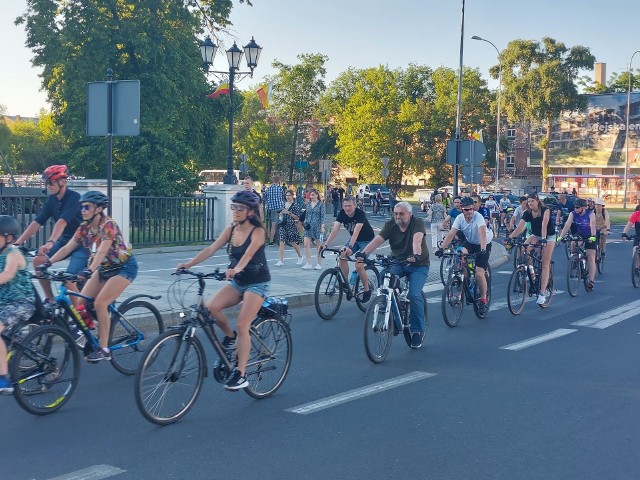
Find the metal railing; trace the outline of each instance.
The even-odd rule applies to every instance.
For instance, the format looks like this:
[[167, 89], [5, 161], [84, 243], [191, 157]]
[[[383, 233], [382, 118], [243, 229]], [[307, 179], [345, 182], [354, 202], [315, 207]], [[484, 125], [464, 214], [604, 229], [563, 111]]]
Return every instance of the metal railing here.
[[[0, 197], [0, 214], [14, 217], [19, 223], [21, 232], [25, 230], [30, 223], [35, 220], [36, 215], [42, 208], [46, 201], [46, 195], [7, 195], [3, 193]], [[52, 224], [48, 222], [45, 226], [38, 231], [36, 235], [27, 241], [25, 245], [28, 249], [32, 250], [37, 248], [44, 244], [49, 237], [52, 229]]]

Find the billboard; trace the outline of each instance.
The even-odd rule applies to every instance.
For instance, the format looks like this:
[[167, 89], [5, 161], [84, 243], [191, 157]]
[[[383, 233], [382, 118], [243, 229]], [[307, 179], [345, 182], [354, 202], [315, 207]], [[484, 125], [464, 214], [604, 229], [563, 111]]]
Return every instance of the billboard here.
[[[640, 167], [640, 142], [640, 92], [632, 92], [630, 98], [629, 131], [626, 127], [627, 93], [587, 95], [587, 106], [585, 111], [564, 113], [553, 126], [549, 154], [549, 167], [571, 167], [624, 168], [628, 141], [630, 167]], [[539, 166], [542, 155], [536, 145], [546, 134], [545, 127], [531, 130], [531, 166]]]

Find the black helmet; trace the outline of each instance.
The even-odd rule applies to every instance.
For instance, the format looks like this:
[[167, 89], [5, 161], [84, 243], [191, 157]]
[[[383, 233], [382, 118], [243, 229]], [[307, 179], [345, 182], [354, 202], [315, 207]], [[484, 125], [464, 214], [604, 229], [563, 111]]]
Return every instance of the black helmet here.
[[104, 193], [97, 191], [90, 191], [83, 193], [80, 199], [81, 202], [86, 202], [95, 204], [97, 206], [108, 207], [109, 203], [109, 198]]
[[0, 235], [6, 236], [7, 235], [12, 235], [16, 237], [20, 235], [20, 227], [17, 221], [12, 217], [8, 215], [0, 215]]
[[461, 200], [461, 205], [462, 207], [473, 206], [474, 204], [474, 200], [470, 197], [462, 197]]
[[574, 206], [577, 207], [585, 207], [587, 206], [587, 202], [585, 199], [581, 198], [580, 198], [576, 200]]
[[232, 202], [235, 203], [243, 204], [254, 210], [257, 210], [260, 202], [258, 196], [254, 193], [247, 190], [236, 192], [231, 199]]

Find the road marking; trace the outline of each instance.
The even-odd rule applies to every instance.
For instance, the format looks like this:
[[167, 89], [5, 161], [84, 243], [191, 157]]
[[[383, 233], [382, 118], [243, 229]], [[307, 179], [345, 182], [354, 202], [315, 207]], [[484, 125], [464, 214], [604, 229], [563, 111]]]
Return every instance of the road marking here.
[[426, 285], [423, 289], [424, 292], [434, 292], [439, 291], [444, 289], [444, 285], [440, 282], [439, 281], [431, 284]]
[[504, 274], [511, 275], [513, 272], [513, 270], [508, 270], [504, 271], [495, 271], [491, 273], [498, 274]]
[[592, 328], [603, 329], [638, 315], [640, 306], [640, 300], [634, 301], [610, 310], [592, 316], [579, 321], [573, 322], [572, 325]]
[[50, 480], [98, 480], [114, 476], [126, 472], [126, 470], [104, 464], [102, 465], [96, 465], [80, 470], [59, 476], [49, 479]]
[[550, 332], [546, 334], [531, 338], [523, 341], [500, 347], [502, 349], [516, 351], [551, 340], [564, 336], [577, 331], [578, 330], [572, 329], [557, 329], [557, 330]]
[[421, 380], [435, 376], [437, 374], [421, 371], [415, 371], [408, 374], [393, 378], [389, 380], [372, 384], [361, 388], [352, 390], [302, 405], [286, 409], [289, 412], [306, 415], [344, 403], [358, 399]]

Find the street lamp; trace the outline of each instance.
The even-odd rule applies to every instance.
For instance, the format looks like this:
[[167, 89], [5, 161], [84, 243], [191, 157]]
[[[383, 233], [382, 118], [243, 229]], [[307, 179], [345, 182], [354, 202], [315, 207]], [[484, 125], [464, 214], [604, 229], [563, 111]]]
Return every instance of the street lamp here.
[[625, 145], [626, 143], [626, 155], [624, 175], [624, 192], [623, 207], [626, 208], [627, 204], [628, 185], [629, 153], [629, 128], [630, 106], [631, 81], [632, 75], [631, 64], [632, 66], [633, 59], [637, 53], [640, 53], [639, 49], [632, 54], [629, 64], [628, 73], [628, 84], [626, 116]]
[[500, 52], [496, 46], [490, 41], [475, 35], [471, 37], [474, 41], [475, 40], [483, 41], [493, 46], [496, 51], [498, 55], [499, 65], [499, 81], [497, 103], [497, 119], [496, 142], [496, 162], [495, 179], [494, 192], [498, 193], [499, 169], [500, 138], [500, 124], [501, 102], [501, 91], [502, 69], [501, 65]]
[[[229, 140], [227, 164], [227, 171], [223, 180], [223, 184], [235, 184], [237, 180], [234, 173], [233, 164], [233, 89], [236, 76], [238, 76], [238, 82], [247, 76], [253, 76], [253, 71], [257, 66], [262, 48], [255, 41], [252, 36], [251, 41], [243, 47], [244, 53], [234, 42], [233, 46], [226, 51], [227, 58], [229, 66], [229, 71], [210, 71], [209, 67], [213, 64], [213, 60], [217, 51], [218, 46], [214, 44], [209, 36], [200, 45], [200, 49], [204, 68], [206, 73], [212, 73], [223, 76], [218, 78], [224, 79], [227, 75], [229, 87], [229, 109], [228, 113], [229, 133]], [[245, 55], [249, 72], [238, 72], [243, 53]]]

